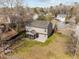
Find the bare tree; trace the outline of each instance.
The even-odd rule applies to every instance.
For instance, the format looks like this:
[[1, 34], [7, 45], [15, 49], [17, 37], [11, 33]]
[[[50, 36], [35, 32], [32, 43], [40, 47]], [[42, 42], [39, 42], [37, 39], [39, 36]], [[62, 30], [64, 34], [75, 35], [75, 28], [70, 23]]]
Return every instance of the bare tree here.
[[7, 7], [8, 8], [7, 13], [8, 11], [11, 12], [9, 11], [13, 12], [13, 10], [14, 6], [18, 5], [22, 5], [23, 4], [23, 0], [0, 0], [0, 5], [1, 7], [5, 7], [5, 11]]

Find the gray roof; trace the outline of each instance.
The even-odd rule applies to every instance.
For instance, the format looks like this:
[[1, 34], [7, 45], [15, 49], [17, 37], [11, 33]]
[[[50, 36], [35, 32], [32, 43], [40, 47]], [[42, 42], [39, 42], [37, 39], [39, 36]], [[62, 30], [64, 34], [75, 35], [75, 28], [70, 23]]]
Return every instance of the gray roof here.
[[43, 28], [48, 28], [48, 26], [50, 22], [49, 21], [39, 20], [35, 20], [33, 21], [26, 26], [32, 27]]

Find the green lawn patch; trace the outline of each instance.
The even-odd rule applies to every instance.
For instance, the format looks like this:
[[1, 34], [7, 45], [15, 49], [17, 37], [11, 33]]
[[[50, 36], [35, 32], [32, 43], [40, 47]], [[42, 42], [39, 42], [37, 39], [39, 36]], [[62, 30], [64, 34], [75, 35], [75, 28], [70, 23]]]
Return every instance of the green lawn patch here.
[[36, 45], [40, 46], [43, 47], [41, 46], [46, 46], [55, 40], [55, 35], [57, 34], [54, 34], [48, 38], [46, 42], [42, 43], [43, 42], [36, 41], [33, 39], [24, 38], [20, 41], [16, 42], [17, 43], [13, 45], [16, 46], [18, 46], [19, 44], [23, 44], [22, 45], [15, 49], [14, 50], [13, 54], [14, 53], [23, 52]]
[[22, 45], [14, 50], [14, 53], [23, 52], [27, 51], [32, 47], [38, 45], [40, 47], [44, 46], [48, 46], [49, 44], [54, 42], [59, 36], [61, 38], [62, 36], [64, 40], [65, 39], [68, 38], [63, 35], [59, 33], [55, 33], [47, 39], [46, 42], [43, 43], [41, 42], [36, 41], [33, 39], [24, 38], [20, 41], [15, 44], [16, 45], [23, 43], [22, 44]]

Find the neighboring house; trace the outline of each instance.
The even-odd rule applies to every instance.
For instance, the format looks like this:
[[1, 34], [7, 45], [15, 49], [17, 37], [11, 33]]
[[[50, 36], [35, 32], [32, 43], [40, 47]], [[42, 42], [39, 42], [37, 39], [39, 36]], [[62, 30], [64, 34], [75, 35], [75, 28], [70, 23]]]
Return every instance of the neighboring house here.
[[0, 24], [0, 38], [1, 42], [0, 43], [3, 41], [9, 40], [11, 37], [17, 34], [16, 31], [15, 31], [9, 27], [6, 26], [6, 24]]
[[38, 14], [34, 14], [33, 16], [33, 20], [37, 20], [39, 17], [39, 15]]
[[9, 24], [10, 22], [10, 20], [8, 16], [6, 15], [0, 15], [0, 24]]
[[9, 26], [12, 22], [12, 20], [16, 20], [17, 19], [13, 19], [9, 16], [11, 15], [8, 15], [0, 14], [0, 39], [2, 40], [6, 40], [10, 38], [16, 34], [16, 32], [17, 31], [13, 30], [14, 29]]
[[65, 14], [58, 14], [56, 18], [58, 21], [65, 22], [66, 16]]
[[35, 20], [30, 23], [26, 25], [26, 36], [29, 38], [34, 39], [38, 41], [45, 42], [47, 38], [51, 35], [53, 30], [52, 27], [52, 23], [48, 21], [45, 21]]

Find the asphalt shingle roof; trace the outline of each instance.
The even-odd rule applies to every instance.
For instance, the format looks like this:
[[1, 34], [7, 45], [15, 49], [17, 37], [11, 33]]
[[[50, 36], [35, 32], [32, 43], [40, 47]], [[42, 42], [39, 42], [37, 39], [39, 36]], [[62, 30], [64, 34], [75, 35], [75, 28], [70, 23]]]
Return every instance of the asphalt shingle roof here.
[[50, 22], [48, 21], [36, 20], [35, 20], [31, 22], [28, 26], [32, 27], [43, 28], [47, 28]]

